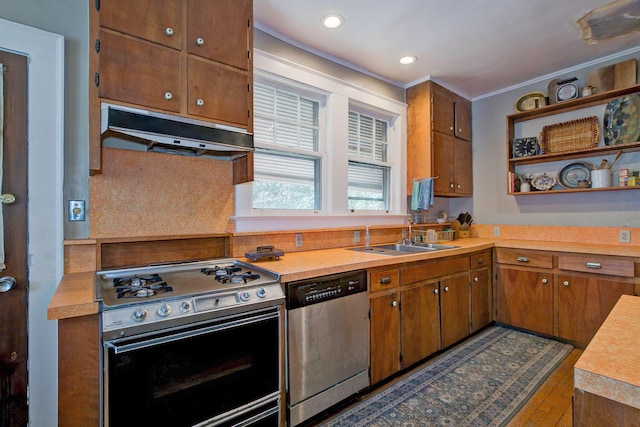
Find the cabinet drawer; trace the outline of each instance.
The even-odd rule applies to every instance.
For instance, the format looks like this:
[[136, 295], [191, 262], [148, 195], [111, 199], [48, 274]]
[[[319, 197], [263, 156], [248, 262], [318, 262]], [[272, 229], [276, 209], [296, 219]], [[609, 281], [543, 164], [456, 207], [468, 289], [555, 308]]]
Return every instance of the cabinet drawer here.
[[469, 270], [469, 257], [459, 257], [455, 258], [447, 258], [433, 262], [426, 262], [408, 266], [401, 269], [401, 284], [406, 285], [434, 278], [457, 273]]
[[471, 269], [481, 268], [491, 266], [491, 251], [484, 251], [484, 252], [473, 254], [471, 256]]
[[506, 264], [545, 268], [553, 269], [553, 258], [552, 254], [542, 252], [517, 249], [510, 249], [498, 248], [496, 250], [497, 262], [501, 264]]
[[562, 270], [611, 275], [625, 277], [634, 277], [634, 271], [635, 267], [633, 259], [620, 257], [584, 254], [585, 255], [560, 255], [558, 258], [558, 268]]
[[369, 276], [369, 286], [370, 292], [374, 292], [391, 289], [397, 287], [399, 283], [399, 271], [396, 267], [392, 269], [378, 270], [370, 271]]

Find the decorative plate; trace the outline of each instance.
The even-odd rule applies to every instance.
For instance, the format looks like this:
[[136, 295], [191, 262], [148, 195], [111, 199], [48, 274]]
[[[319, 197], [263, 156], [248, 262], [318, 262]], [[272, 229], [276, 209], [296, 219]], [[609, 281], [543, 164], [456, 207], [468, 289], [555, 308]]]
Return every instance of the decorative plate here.
[[523, 95], [517, 99], [514, 105], [514, 112], [521, 112], [545, 106], [547, 105], [547, 99], [544, 93], [539, 91], [535, 92], [531, 92]]
[[640, 95], [636, 94], [633, 94], [610, 101], [607, 105], [604, 116], [604, 141], [606, 145], [613, 145], [637, 141], [640, 136]]
[[573, 189], [578, 188], [579, 181], [586, 181], [590, 180], [590, 175], [593, 168], [591, 164], [584, 162], [575, 162], [564, 165], [559, 171], [557, 177], [558, 184], [567, 189]]
[[550, 190], [555, 184], [555, 179], [545, 174], [543, 174], [535, 177], [531, 182], [531, 186], [537, 190], [542, 191]]

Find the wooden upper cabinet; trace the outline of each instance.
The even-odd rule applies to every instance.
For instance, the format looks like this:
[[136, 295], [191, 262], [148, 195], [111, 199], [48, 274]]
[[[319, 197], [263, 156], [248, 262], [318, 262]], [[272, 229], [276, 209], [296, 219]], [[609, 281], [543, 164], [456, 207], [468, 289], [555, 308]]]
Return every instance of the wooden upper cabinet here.
[[181, 49], [182, 35], [182, 2], [174, 0], [100, 0], [100, 26], [137, 37], [145, 40], [160, 44], [179, 50]]
[[454, 132], [457, 137], [468, 141], [472, 140], [471, 106], [471, 102], [468, 100], [460, 96], [455, 96], [454, 117]]
[[180, 112], [180, 52], [161, 46], [109, 32], [103, 31], [100, 34], [99, 76], [98, 95], [102, 98], [124, 101], [139, 105], [147, 106], [171, 112]]
[[472, 196], [472, 147], [470, 142], [455, 137], [433, 132], [433, 174], [439, 178], [434, 181], [434, 194], [437, 196]]
[[455, 97], [451, 92], [437, 85], [433, 84], [433, 92], [431, 101], [432, 103], [432, 130], [449, 135], [454, 135]]
[[250, 65], [250, 45], [252, 6], [252, 0], [187, 0], [187, 7], [188, 24], [187, 33], [187, 53], [192, 54], [230, 65], [241, 69], [248, 70]]

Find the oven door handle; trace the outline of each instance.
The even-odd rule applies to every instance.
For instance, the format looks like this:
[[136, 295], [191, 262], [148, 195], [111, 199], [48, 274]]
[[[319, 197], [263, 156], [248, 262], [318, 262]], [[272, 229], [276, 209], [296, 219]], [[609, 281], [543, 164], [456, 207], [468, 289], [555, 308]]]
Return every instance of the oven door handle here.
[[[179, 341], [189, 338], [224, 330], [238, 327], [279, 317], [279, 312], [272, 312], [258, 315], [248, 318], [241, 319], [190, 330], [157, 337], [140, 340], [140, 337], [134, 337], [111, 340], [103, 342], [103, 346], [113, 350], [115, 354], [120, 354], [138, 350], [162, 344]], [[136, 342], [127, 343], [135, 338]]]

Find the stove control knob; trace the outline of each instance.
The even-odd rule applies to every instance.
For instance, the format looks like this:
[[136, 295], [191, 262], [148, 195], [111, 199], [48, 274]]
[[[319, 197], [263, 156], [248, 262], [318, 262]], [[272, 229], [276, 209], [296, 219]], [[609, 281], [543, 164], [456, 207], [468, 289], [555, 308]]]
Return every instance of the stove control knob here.
[[145, 319], [147, 315], [147, 311], [146, 310], [142, 308], [139, 308], [135, 310], [132, 315], [133, 320], [139, 322], [143, 321]]
[[171, 314], [171, 310], [172, 310], [170, 305], [165, 303], [166, 304], [161, 305], [157, 310], [157, 314], [162, 317], [166, 317]]
[[256, 291], [256, 295], [260, 298], [265, 298], [266, 296], [266, 290], [264, 288], [260, 288]]
[[191, 311], [192, 307], [192, 303], [188, 301], [183, 301], [180, 305], [180, 311], [184, 313]]
[[250, 299], [250, 295], [249, 292], [245, 291], [243, 292], [241, 292], [239, 296], [241, 300], [245, 302], [249, 300]]

